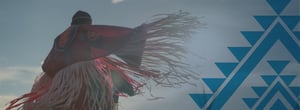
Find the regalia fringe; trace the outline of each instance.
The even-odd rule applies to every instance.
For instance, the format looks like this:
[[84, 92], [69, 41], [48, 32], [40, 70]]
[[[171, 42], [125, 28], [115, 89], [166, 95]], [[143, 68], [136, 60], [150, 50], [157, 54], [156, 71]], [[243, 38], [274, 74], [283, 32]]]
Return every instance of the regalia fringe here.
[[[134, 50], [138, 51], [137, 47], [133, 46], [139, 42], [146, 41], [143, 48], [143, 52], [141, 58], [141, 64], [138, 69], [139, 69], [138, 76], [145, 76], [154, 81], [157, 85], [165, 87], [170, 87], [179, 86], [183, 84], [193, 84], [188, 80], [193, 79], [199, 79], [199, 73], [194, 72], [186, 60], [185, 61], [186, 56], [189, 52], [184, 46], [186, 42], [190, 39], [192, 34], [197, 32], [199, 28], [205, 25], [199, 21], [200, 18], [196, 16], [192, 16], [190, 13], [181, 11], [179, 13], [167, 14], [161, 14], [155, 15], [153, 20], [148, 23], [145, 23], [135, 28], [137, 30], [138, 34], [129, 41], [122, 49], [117, 52], [117, 54], [124, 54], [127, 52], [131, 52], [127, 54], [138, 53]], [[130, 68], [131, 70], [131, 66], [125, 66]], [[142, 77], [140, 78], [146, 78]]]
[[[20, 105], [21, 104], [25, 104], [18, 109], [27, 110], [117, 110], [116, 104], [113, 99], [112, 82], [109, 70], [105, 68], [104, 65], [102, 69], [97, 67], [94, 60], [90, 61], [76, 63], [69, 66], [59, 71], [52, 80], [50, 78], [47, 82], [48, 77], [44, 74], [36, 81], [30, 94], [34, 94], [43, 91], [47, 91], [42, 94], [38, 97], [31, 96], [27, 96], [23, 97], [18, 100], [14, 102], [21, 101], [19, 104], [15, 103], [11, 104], [6, 110], [10, 110], [12, 108]], [[51, 84], [49, 86], [49, 80]], [[43, 86], [48, 86], [46, 88]]]

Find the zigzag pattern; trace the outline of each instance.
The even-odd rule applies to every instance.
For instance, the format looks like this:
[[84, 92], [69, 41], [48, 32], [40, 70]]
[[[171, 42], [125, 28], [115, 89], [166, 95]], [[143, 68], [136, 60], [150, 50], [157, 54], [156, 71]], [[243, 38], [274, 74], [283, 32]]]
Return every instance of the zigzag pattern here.
[[[283, 75], [281, 74], [283, 70], [289, 62], [290, 61], [281, 61], [274, 60], [272, 61], [268, 61], [268, 62], [272, 68], [276, 73], [276, 75], [271, 75], [265, 76], [267, 75], [261, 75], [261, 76], [268, 86], [262, 86], [258, 87], [256, 86], [252, 87], [253, 91], [257, 94], [258, 98], [243, 98], [244, 102], [246, 103], [248, 107], [253, 109], [254, 108], [260, 110], [264, 109], [264, 108], [272, 99], [278, 91], [284, 96], [289, 103], [291, 107], [295, 108], [293, 109], [299, 108], [299, 99], [297, 99], [297, 92], [300, 92], [300, 91], [295, 91], [296, 89], [300, 90], [300, 87], [296, 87], [290, 86], [291, 82], [296, 78], [296, 74], [294, 75]], [[278, 99], [272, 106], [271, 108], [276, 108], [276, 110], [287, 110], [288, 108], [283, 104], [281, 100]], [[273, 80], [278, 79], [278, 82]], [[289, 93], [289, 91], [292, 91], [292, 94]], [[284, 82], [285, 83], [280, 83], [280, 81]], [[254, 105], [258, 105], [255, 108]], [[257, 101], [260, 99], [262, 101]], [[266, 91], [269, 89], [269, 92]], [[287, 89], [284, 87], [288, 87]]]
[[[225, 78], [204, 78], [202, 79], [211, 90], [214, 93], [193, 94], [189, 94], [192, 98], [200, 108], [212, 110], [220, 110], [233, 94], [237, 89], [251, 73], [251, 72], [272, 47], [276, 41], [280, 41], [286, 48], [289, 52], [296, 60], [299, 65], [300, 59], [300, 49], [299, 44], [296, 43], [300, 41], [300, 31], [293, 31], [296, 25], [300, 20], [300, 16], [287, 16], [281, 15], [282, 12], [290, 2], [290, 0], [266, 0], [269, 5], [270, 5], [277, 15], [273, 16], [253, 16], [256, 20], [261, 26], [265, 31], [242, 31], [241, 33], [245, 38], [251, 45], [251, 47], [227, 47], [239, 62], [217, 62], [215, 63], [219, 70], [224, 74]], [[282, 72], [289, 63], [291, 61], [285, 60], [271, 60], [267, 62], [276, 74], [274, 75], [261, 75], [262, 80], [268, 85], [266, 86], [253, 86], [252, 88], [258, 97], [243, 98], [243, 100], [250, 109], [263, 110], [267, 105], [271, 105], [269, 109], [276, 110], [286, 110], [290, 108], [299, 109], [300, 105], [300, 99], [298, 98], [300, 94], [300, 86], [295, 87], [290, 85], [295, 79], [297, 73], [294, 75], [283, 75]], [[281, 99], [274, 97], [279, 92], [286, 99]], [[290, 105], [287, 105], [281, 100], [285, 100]], [[277, 100], [273, 103], [268, 103], [272, 100]], [[255, 50], [251, 53], [249, 53], [250, 49]], [[237, 65], [241, 65], [240, 68], [236, 68]], [[245, 60], [245, 62], [241, 63], [241, 60]], [[245, 58], [246, 54], [250, 57]], [[238, 70], [233, 73], [234, 69]], [[225, 80], [228, 80], [225, 85]], [[288, 29], [284, 28], [285, 25]], [[253, 48], [255, 44], [256, 48]], [[266, 30], [271, 30], [267, 32]], [[260, 40], [262, 42], [257, 42]], [[233, 76], [229, 78], [228, 76]], [[289, 33], [288, 31], [293, 32]], [[219, 91], [218, 93], [215, 91]]]

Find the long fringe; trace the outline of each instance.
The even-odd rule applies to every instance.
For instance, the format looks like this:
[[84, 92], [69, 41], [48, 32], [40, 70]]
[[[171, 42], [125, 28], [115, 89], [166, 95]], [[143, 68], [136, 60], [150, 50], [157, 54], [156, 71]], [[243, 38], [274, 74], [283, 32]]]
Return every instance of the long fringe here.
[[[135, 28], [136, 33], [129, 41], [125, 46], [115, 53], [115, 54], [120, 56], [125, 55], [132, 56], [141, 57], [141, 65], [137, 67], [123, 62], [121, 60], [117, 59], [111, 57], [103, 58], [111, 67], [117, 67], [118, 72], [122, 74], [128, 82], [134, 82], [130, 84], [144, 85], [143, 86], [151, 81], [154, 81], [158, 85], [165, 87], [170, 87], [179, 86], [186, 83], [194, 85], [188, 80], [193, 79], [198, 79], [199, 74], [195, 72], [191, 69], [189, 64], [185, 60], [186, 56], [188, 52], [183, 46], [195, 31], [205, 24], [199, 23], [199, 18], [195, 16], [191, 16], [190, 13], [180, 11], [179, 13], [171, 14], [160, 14], [153, 17], [157, 18], [149, 23], [145, 23]], [[150, 84], [147, 84], [148, 88], [151, 89]], [[142, 45], [143, 41], [146, 43]]]
[[[95, 66], [95, 61], [85, 61], [87, 62], [82, 62], [74, 64], [65, 68], [58, 72], [52, 80], [51, 86], [47, 88], [38, 88], [42, 85], [48, 85], [43, 82], [42, 78], [34, 84], [32, 92], [28, 94], [33, 94], [37, 91], [48, 91], [45, 93], [39, 95], [41, 96], [33, 97], [35, 96], [24, 97], [20, 97], [16, 101], [26, 100], [20, 104], [13, 103], [5, 110], [9, 110], [20, 105], [25, 104], [19, 109], [28, 110], [113, 110], [117, 109], [116, 104], [114, 101], [113, 96], [112, 81], [110, 76], [110, 72], [105, 68], [101, 69]], [[44, 74], [42, 77], [46, 77]]]
[[[123, 77], [125, 79], [137, 89], [142, 85], [147, 87], [151, 94], [151, 82], [154, 81], [158, 85], [165, 87], [171, 87], [180, 86], [187, 83], [193, 85], [190, 81], [190, 79], [198, 79], [199, 74], [193, 71], [189, 64], [185, 60], [186, 56], [188, 52], [184, 47], [184, 45], [189, 38], [190, 38], [192, 33], [196, 32], [203, 24], [199, 22], [199, 18], [195, 16], [191, 16], [188, 12], [181, 12], [173, 14], [161, 14], [154, 16], [156, 19], [148, 23], [143, 24], [135, 28], [136, 32], [126, 45], [118, 51], [114, 53], [118, 56], [126, 55], [131, 56], [136, 56], [137, 58], [141, 57], [141, 65], [137, 67], [124, 62], [119, 59], [111, 57], [101, 58], [107, 63], [109, 63], [104, 65], [110, 65], [110, 68], [115, 68], [112, 70], [117, 70]], [[130, 62], [126, 58], [125, 62]], [[138, 62], [134, 64], [140, 64]], [[143, 45], [140, 43], [145, 43]]]
[[137, 28], [142, 28], [145, 32], [146, 42], [142, 59], [141, 69], [155, 73], [161, 76], [158, 78], [152, 78], [157, 84], [162, 86], [171, 87], [187, 83], [191, 83], [189, 81], [190, 78], [197, 79], [199, 74], [192, 71], [187, 62], [185, 62], [185, 58], [187, 53], [187, 49], [183, 48], [185, 43], [191, 36], [194, 33], [203, 25], [196, 16], [192, 16], [187, 12], [180, 11], [179, 13], [171, 14], [160, 14], [153, 17], [159, 18], [147, 24], [144, 24]]

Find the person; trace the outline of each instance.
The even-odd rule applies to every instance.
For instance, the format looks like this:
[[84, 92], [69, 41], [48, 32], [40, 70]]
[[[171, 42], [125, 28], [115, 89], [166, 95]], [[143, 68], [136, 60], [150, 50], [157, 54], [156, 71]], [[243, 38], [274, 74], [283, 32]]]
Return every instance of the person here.
[[188, 64], [182, 61], [186, 51], [183, 47], [184, 39], [190, 37], [191, 33], [199, 27], [200, 23], [197, 17], [189, 15], [189, 13], [180, 11], [179, 13], [171, 14], [163, 14], [161, 18], [141, 25], [133, 28], [105, 25], [93, 25], [91, 17], [89, 13], [79, 10], [73, 15], [71, 25], [63, 32], [59, 36], [55, 38], [53, 46], [42, 66], [43, 72], [37, 77], [30, 93], [25, 94], [17, 99], [12, 100], [6, 110], [10, 110], [18, 107], [25, 110], [116, 110], [119, 96], [133, 96], [141, 93], [141, 87], [148, 86], [149, 80], [159, 85], [168, 87], [186, 83], [189, 83], [188, 79], [193, 78], [197, 78], [197, 74], [188, 68]]

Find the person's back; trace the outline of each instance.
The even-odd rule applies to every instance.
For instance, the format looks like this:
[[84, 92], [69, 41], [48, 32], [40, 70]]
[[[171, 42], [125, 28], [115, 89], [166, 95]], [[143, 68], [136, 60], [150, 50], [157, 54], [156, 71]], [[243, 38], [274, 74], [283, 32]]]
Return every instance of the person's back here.
[[[132, 96], [141, 93], [140, 88], [147, 84], [148, 79], [154, 80], [158, 85], [171, 87], [184, 83], [188, 83], [188, 78], [197, 78], [196, 74], [188, 68], [188, 65], [181, 60], [186, 52], [182, 47], [185, 39], [189, 36], [192, 31], [196, 29], [199, 24], [197, 17], [189, 16], [188, 13], [182, 12], [175, 14], [167, 14], [167, 16], [147, 24], [143, 24], [135, 28], [131, 28], [115, 26], [101, 25], [93, 25], [91, 17], [87, 12], [77, 11], [72, 18], [71, 26], [61, 34], [55, 38], [53, 46], [42, 66], [43, 72], [37, 79], [30, 93], [24, 95], [12, 101], [6, 109], [7, 110], [23, 105], [22, 108], [26, 110], [42, 110], [46, 109], [57, 110], [112, 110], [117, 109], [118, 97], [123, 95]], [[115, 57], [109, 56], [114, 54]]]

